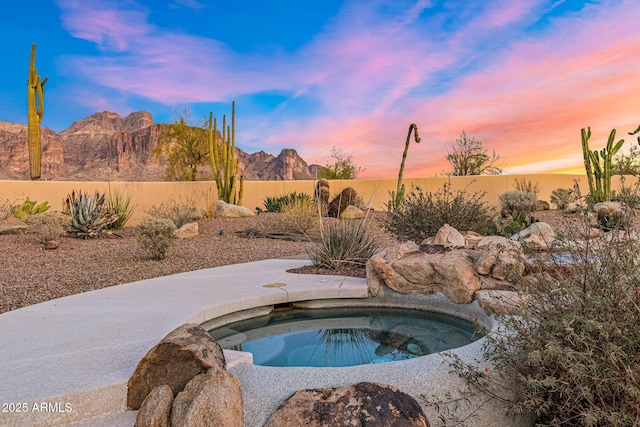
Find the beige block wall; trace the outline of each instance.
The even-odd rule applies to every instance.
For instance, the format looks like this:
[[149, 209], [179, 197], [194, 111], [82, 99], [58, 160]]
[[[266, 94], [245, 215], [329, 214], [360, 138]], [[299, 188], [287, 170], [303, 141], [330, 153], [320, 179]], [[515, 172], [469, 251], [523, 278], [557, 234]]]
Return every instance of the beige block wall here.
[[[113, 193], [131, 194], [133, 200], [137, 207], [128, 225], [134, 225], [144, 218], [149, 207], [168, 201], [191, 203], [202, 209], [209, 209], [217, 195], [213, 181], [183, 182], [78, 182], [56, 181], [0, 181], [0, 200], [5, 199], [15, 203], [21, 203], [26, 197], [39, 202], [48, 201], [54, 210], [60, 210], [67, 195], [74, 191]], [[588, 187], [585, 175], [543, 174], [534, 175], [511, 175], [460, 177], [450, 178], [453, 191], [465, 189], [468, 193], [486, 192], [485, 200], [492, 206], [499, 206], [498, 194], [515, 189], [515, 183], [523, 179], [538, 183], [540, 190], [539, 198], [548, 201], [551, 192], [557, 188], [573, 188], [574, 180], [578, 180], [583, 195], [588, 193]], [[315, 181], [245, 181], [243, 205], [254, 211], [256, 207], [264, 208], [263, 201], [268, 196], [278, 196], [294, 191], [313, 194]], [[385, 210], [385, 205], [390, 199], [389, 193], [396, 190], [397, 178], [384, 180], [338, 180], [330, 182], [331, 194], [335, 195], [348, 186], [353, 187], [374, 210]], [[406, 179], [402, 180], [408, 193], [412, 185], [421, 187], [424, 192], [435, 192], [440, 190], [449, 179], [445, 177]], [[619, 177], [612, 177], [612, 189], [619, 189]]]

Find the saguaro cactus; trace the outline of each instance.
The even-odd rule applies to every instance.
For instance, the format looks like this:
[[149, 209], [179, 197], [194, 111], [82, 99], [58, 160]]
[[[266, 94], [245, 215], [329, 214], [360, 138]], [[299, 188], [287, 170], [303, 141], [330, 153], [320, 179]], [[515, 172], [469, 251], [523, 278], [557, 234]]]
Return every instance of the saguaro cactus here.
[[405, 187], [402, 181], [403, 171], [411, 137], [411, 132], [414, 131], [415, 142], [419, 143], [421, 140], [418, 134], [418, 128], [416, 124], [412, 123], [409, 128], [404, 150], [398, 178], [397, 188], [395, 192], [391, 191], [390, 193], [391, 197], [390, 201], [387, 206], [388, 211], [393, 213], [402, 210], [405, 196]]
[[44, 86], [48, 79], [46, 76], [42, 82], [35, 67], [36, 45], [34, 42], [31, 49], [30, 65], [28, 77], [28, 141], [30, 169], [30, 176], [32, 180], [40, 179], [41, 174], [41, 133], [40, 126], [44, 113]]
[[609, 201], [611, 197], [611, 183], [612, 159], [617, 153], [624, 143], [624, 139], [619, 140], [614, 146], [616, 129], [612, 130], [609, 136], [607, 144], [599, 153], [597, 150], [590, 150], [588, 144], [591, 134], [590, 128], [584, 129], [584, 127], [581, 131], [583, 154], [586, 172], [591, 198], [594, 203], [605, 201]]
[[212, 112], [210, 112], [209, 121], [209, 142], [210, 162], [218, 193], [218, 198], [226, 202], [240, 205], [242, 204], [243, 186], [244, 181], [241, 176], [239, 180], [239, 189], [236, 188], [236, 182], [239, 171], [239, 161], [235, 155], [235, 101], [232, 105], [231, 128], [226, 125], [226, 115], [223, 116], [222, 135], [221, 147], [219, 146], [218, 141], [217, 121], [213, 117]]

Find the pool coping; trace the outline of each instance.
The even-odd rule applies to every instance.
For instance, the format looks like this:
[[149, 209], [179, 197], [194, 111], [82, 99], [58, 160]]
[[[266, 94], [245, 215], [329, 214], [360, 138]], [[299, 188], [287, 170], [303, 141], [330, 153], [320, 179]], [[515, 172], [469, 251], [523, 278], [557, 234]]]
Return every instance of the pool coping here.
[[[0, 314], [0, 403], [26, 404], [26, 413], [0, 412], [0, 426], [44, 426], [105, 427], [132, 426], [137, 412], [126, 410], [126, 383], [145, 353], [177, 326], [186, 323], [202, 323], [220, 316], [257, 307], [295, 302], [316, 305], [338, 299], [369, 300], [366, 280], [361, 278], [287, 273], [286, 270], [310, 264], [306, 259], [274, 259], [194, 271], [130, 283], [70, 296]], [[378, 382], [395, 386], [415, 397], [434, 393], [440, 396], [464, 386], [438, 354], [397, 362], [345, 368], [274, 368], [252, 365], [250, 356], [225, 351], [230, 372], [240, 379], [245, 407], [245, 427], [261, 426], [269, 415], [294, 391], [302, 388], [335, 387], [363, 381]], [[514, 427], [525, 425], [520, 421], [504, 417], [501, 406], [487, 405], [468, 426]], [[429, 296], [416, 296], [440, 312], [458, 312], [460, 307], [438, 294]], [[472, 362], [481, 358], [484, 338], [471, 344], [452, 351], [465, 361]], [[434, 408], [421, 401], [429, 420], [438, 420]], [[475, 302], [466, 306], [470, 310], [468, 317], [482, 310]], [[390, 293], [376, 299], [383, 304], [396, 297]]]

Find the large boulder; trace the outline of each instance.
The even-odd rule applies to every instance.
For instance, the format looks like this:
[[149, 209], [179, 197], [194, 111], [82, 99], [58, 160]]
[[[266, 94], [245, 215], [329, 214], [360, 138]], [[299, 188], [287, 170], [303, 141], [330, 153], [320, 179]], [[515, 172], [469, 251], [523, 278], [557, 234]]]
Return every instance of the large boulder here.
[[174, 393], [168, 385], [162, 385], [153, 389], [144, 400], [140, 409], [137, 414], [134, 427], [170, 427], [170, 415], [172, 406], [174, 399]]
[[244, 423], [243, 402], [241, 388], [238, 379], [226, 370], [213, 367], [205, 373], [195, 376], [175, 398], [171, 413], [171, 426], [190, 427], [243, 427]]
[[164, 384], [168, 385], [173, 391], [174, 395], [181, 391], [188, 382], [195, 376], [205, 372], [213, 367], [224, 370], [227, 368], [222, 349], [199, 324], [185, 324], [172, 331], [147, 353], [139, 363], [128, 383], [127, 406], [131, 409], [139, 409], [147, 395], [155, 388]]
[[521, 276], [525, 270], [525, 259], [521, 244], [513, 241], [506, 240], [501, 243], [493, 241], [488, 244], [475, 262], [475, 269], [478, 274], [485, 276], [489, 275], [494, 278], [500, 280], [512, 279], [515, 276]]
[[429, 294], [441, 292], [455, 303], [468, 303], [472, 301], [474, 293], [481, 287], [481, 282], [475, 272], [472, 258], [463, 250], [447, 250], [436, 253], [427, 253], [422, 250], [406, 251], [412, 244], [403, 244], [402, 246], [393, 248], [375, 255], [369, 259], [370, 266], [368, 271], [373, 273], [371, 278], [367, 275], [370, 290], [381, 282], [398, 293], [416, 293]]
[[178, 229], [174, 233], [177, 239], [181, 239], [195, 237], [199, 234], [199, 227], [197, 222], [191, 222], [183, 225]]
[[221, 200], [216, 200], [214, 207], [213, 217], [218, 218], [225, 218], [248, 217], [255, 216], [255, 213], [245, 207], [231, 204], [225, 202]]
[[550, 249], [556, 238], [556, 234], [552, 227], [548, 224], [543, 222], [535, 222], [525, 229], [513, 236], [512, 239], [524, 242], [530, 249], [537, 250], [546, 251]]
[[464, 247], [466, 243], [465, 237], [456, 229], [448, 224], [446, 224], [438, 230], [434, 239], [433, 244], [438, 245], [442, 245], [446, 247]]
[[337, 196], [331, 201], [327, 207], [327, 216], [337, 218], [339, 218], [341, 213], [350, 205], [356, 204], [357, 200], [357, 194], [355, 190], [351, 187], [347, 187]]
[[359, 208], [355, 206], [351, 205], [349, 205], [341, 212], [339, 218], [342, 219], [361, 219], [365, 217], [365, 213]]
[[392, 386], [365, 382], [353, 385], [340, 388], [329, 388], [298, 391], [288, 398], [279, 409], [270, 416], [264, 427], [336, 427], [341, 426], [382, 427], [430, 427], [421, 407], [414, 398]]

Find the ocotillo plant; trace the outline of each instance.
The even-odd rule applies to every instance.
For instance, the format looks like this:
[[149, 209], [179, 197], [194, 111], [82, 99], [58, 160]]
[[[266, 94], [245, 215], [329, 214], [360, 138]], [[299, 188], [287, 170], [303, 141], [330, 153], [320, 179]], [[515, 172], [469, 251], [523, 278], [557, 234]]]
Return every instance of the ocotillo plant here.
[[397, 187], [396, 191], [390, 191], [391, 198], [387, 206], [388, 211], [392, 213], [402, 211], [405, 194], [405, 187], [402, 181], [403, 172], [406, 158], [407, 156], [410, 140], [412, 129], [414, 132], [415, 143], [419, 143], [421, 140], [418, 134], [418, 129], [416, 124], [412, 123], [409, 128], [404, 151], [399, 172]]
[[219, 147], [218, 140], [217, 122], [210, 111], [209, 124], [209, 142], [210, 160], [212, 171], [216, 184], [218, 192], [218, 198], [226, 202], [241, 205], [243, 193], [243, 184], [244, 180], [240, 176], [238, 193], [236, 195], [236, 182], [239, 171], [239, 161], [235, 156], [235, 102], [232, 102], [232, 110], [231, 127], [226, 126], [226, 115], [223, 116], [222, 135], [221, 147]]
[[620, 149], [624, 143], [624, 139], [619, 140], [614, 146], [616, 129], [612, 129], [606, 147], [599, 151], [589, 149], [588, 142], [591, 136], [591, 132], [590, 127], [585, 131], [584, 127], [581, 131], [583, 154], [588, 183], [592, 202], [596, 203], [604, 201], [609, 201], [611, 198], [611, 183], [612, 159]]
[[44, 86], [48, 79], [46, 76], [42, 82], [35, 67], [36, 45], [33, 43], [30, 60], [30, 65], [28, 77], [28, 141], [30, 169], [30, 176], [32, 180], [40, 179], [41, 174], [41, 135], [40, 126], [44, 113]]

